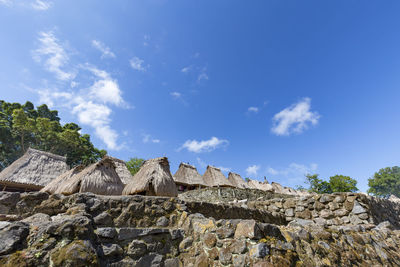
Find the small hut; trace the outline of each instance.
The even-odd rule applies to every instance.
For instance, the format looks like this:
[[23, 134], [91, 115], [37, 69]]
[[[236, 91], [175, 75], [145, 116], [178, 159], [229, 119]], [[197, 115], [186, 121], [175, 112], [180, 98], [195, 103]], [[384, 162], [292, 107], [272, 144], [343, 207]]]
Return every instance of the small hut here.
[[108, 157], [104, 157], [103, 159], [85, 168], [79, 166], [60, 176], [55, 180], [44, 188], [41, 190], [51, 193], [59, 193], [68, 195], [68, 194], [88, 192], [101, 195], [121, 195], [124, 185], [115, 170], [114, 161]]
[[213, 187], [234, 187], [234, 186], [224, 175], [219, 168], [217, 168], [213, 166], [207, 166], [206, 172], [203, 175], [203, 179], [208, 186]]
[[229, 172], [228, 177], [228, 181], [234, 186], [238, 188], [244, 189], [249, 188], [246, 182], [244, 181], [240, 175], [235, 173]]
[[261, 182], [256, 180], [252, 180], [250, 179], [247, 184], [250, 188], [255, 189], [256, 189], [264, 191], [268, 191], [273, 192], [274, 190], [272, 186], [272, 185], [267, 182]]
[[144, 162], [142, 166], [137, 173], [133, 176], [133, 181], [126, 185], [123, 191], [123, 195], [132, 195], [137, 194], [155, 196], [167, 196], [174, 197], [178, 194], [176, 186], [174, 181], [170, 172], [170, 166], [167, 157], [161, 157], [159, 158], [151, 159]]
[[176, 186], [177, 184], [178, 191], [183, 192], [188, 190], [199, 189], [207, 186], [203, 179], [203, 177], [198, 173], [197, 168], [193, 166], [185, 163], [181, 163], [177, 171], [173, 176]]
[[6, 168], [0, 173], [0, 181], [1, 189], [5, 191], [11, 190], [12, 191], [18, 191], [22, 192], [27, 191], [38, 191], [57, 177], [68, 170], [69, 168], [66, 162], [66, 158], [62, 156], [56, 155], [51, 153], [29, 148], [25, 154]]
[[116, 166], [116, 169], [115, 169], [123, 184], [125, 184], [125, 185], [129, 183], [133, 180], [133, 177], [127, 167], [125, 161], [121, 160], [120, 159], [108, 156], [108, 157], [114, 161], [114, 165]]

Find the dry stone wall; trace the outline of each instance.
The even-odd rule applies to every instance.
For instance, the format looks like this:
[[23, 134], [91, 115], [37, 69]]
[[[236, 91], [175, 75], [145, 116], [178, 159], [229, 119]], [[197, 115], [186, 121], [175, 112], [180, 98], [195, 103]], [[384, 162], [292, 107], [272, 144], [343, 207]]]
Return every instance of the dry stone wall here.
[[[237, 205], [185, 201], [175, 198], [136, 196], [121, 196], [109, 197], [90, 194], [75, 194], [70, 196], [50, 195], [43, 193], [12, 193], [0, 192], [0, 266], [166, 266], [309, 266], [400, 266], [400, 233], [394, 220], [399, 216], [398, 204], [366, 197], [359, 194], [343, 194], [314, 196], [303, 198], [274, 199]], [[328, 211], [344, 210], [348, 213], [337, 217], [323, 218]], [[315, 218], [301, 215], [307, 210], [319, 212]], [[359, 221], [350, 219], [346, 224], [343, 217], [357, 216]], [[384, 207], [390, 210], [384, 218], [381, 209]], [[343, 224], [328, 223], [339, 218]], [[325, 223], [319, 223], [319, 218], [325, 219]]]

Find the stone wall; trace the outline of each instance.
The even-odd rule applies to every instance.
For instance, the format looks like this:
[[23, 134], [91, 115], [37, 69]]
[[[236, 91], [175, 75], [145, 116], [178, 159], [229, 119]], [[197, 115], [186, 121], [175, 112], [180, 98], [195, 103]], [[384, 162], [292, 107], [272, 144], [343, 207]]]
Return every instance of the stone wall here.
[[[185, 201], [175, 198], [136, 196], [119, 196], [111, 197], [88, 194], [75, 194], [70, 196], [50, 195], [43, 193], [0, 193], [0, 266], [163, 266], [168, 267], [181, 266], [400, 266], [400, 231], [388, 221], [378, 224], [379, 210], [385, 206], [391, 210], [385, 219], [398, 217], [398, 204], [392, 205], [385, 201], [379, 201], [357, 194], [345, 194], [312, 196], [308, 198], [271, 199], [266, 201], [248, 203], [251, 208], [241, 205], [217, 204]], [[342, 208], [350, 212], [346, 215], [325, 219], [326, 221], [356, 215], [361, 221], [354, 225], [350, 223], [339, 225], [320, 224], [318, 220], [328, 210], [334, 213]], [[318, 217], [312, 220], [300, 215], [306, 210], [318, 210]], [[361, 219], [360, 214], [368, 214], [368, 219]], [[292, 208], [294, 215], [288, 213]]]

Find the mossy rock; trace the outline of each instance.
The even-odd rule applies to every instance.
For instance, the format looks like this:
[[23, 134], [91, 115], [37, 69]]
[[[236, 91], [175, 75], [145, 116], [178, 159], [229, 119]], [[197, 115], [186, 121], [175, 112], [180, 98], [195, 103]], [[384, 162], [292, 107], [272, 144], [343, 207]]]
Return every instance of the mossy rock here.
[[89, 241], [85, 240], [77, 240], [64, 247], [61, 247], [51, 254], [51, 261], [53, 266], [68, 266], [72, 267], [89, 266], [98, 266], [98, 259], [97, 254], [95, 250]]

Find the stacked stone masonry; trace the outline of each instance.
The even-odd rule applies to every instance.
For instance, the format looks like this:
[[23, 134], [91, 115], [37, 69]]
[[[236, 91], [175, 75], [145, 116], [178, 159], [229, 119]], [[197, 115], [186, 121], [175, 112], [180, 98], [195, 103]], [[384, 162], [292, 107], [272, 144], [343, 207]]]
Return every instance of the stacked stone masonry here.
[[[12, 193], [0, 192], [0, 266], [188, 266], [400, 266], [400, 250], [399, 209], [398, 204], [357, 194], [340, 194], [269, 200], [249, 202], [245, 205], [193, 202], [172, 198], [137, 196], [123, 196], [109, 197], [90, 194], [75, 194], [70, 196], [50, 195], [43, 193]], [[384, 215], [381, 208], [387, 209]], [[312, 214], [305, 215], [306, 210]]]

